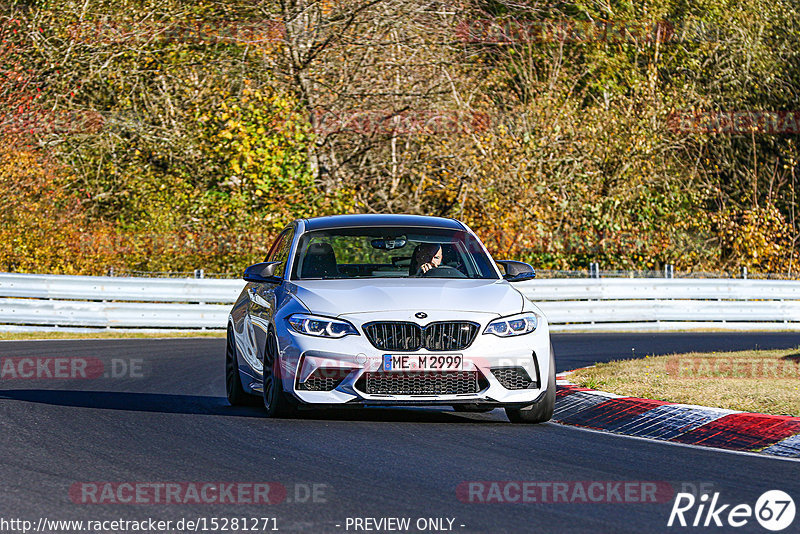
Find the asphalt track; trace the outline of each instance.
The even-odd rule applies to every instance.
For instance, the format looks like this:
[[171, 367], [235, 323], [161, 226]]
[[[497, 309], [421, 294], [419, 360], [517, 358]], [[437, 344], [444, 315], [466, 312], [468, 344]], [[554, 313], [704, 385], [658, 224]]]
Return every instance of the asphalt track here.
[[[417, 518], [451, 518], [454, 532], [665, 532], [709, 530], [700, 528], [666, 528], [673, 499], [657, 503], [560, 502], [487, 504], [460, 501], [455, 488], [468, 481], [643, 481], [668, 482], [675, 491], [694, 487], [720, 493], [720, 503], [751, 504], [765, 491], [778, 488], [792, 495], [800, 507], [800, 462], [630, 438], [549, 423], [535, 426], [510, 425], [500, 409], [487, 414], [457, 414], [448, 410], [416, 409], [374, 409], [309, 415], [296, 420], [267, 420], [258, 408], [231, 408], [224, 399], [223, 357], [224, 339], [203, 339], [0, 342], [0, 357], [59, 357], [98, 358], [106, 372], [114, 370], [125, 376], [84, 379], [4, 379], [0, 382], [0, 521], [14, 519], [82, 520], [205, 519], [241, 517], [274, 517], [280, 532], [367, 532], [346, 527], [348, 518], [409, 517], [414, 533]], [[800, 343], [798, 334], [683, 333], [679, 334], [574, 334], [553, 336], [559, 371], [616, 358], [689, 351], [797, 347]], [[277, 504], [85, 504], [69, 496], [75, 483], [90, 482], [277, 482], [287, 489], [287, 499]], [[767, 532], [753, 518], [738, 532]], [[800, 530], [799, 516], [785, 532]], [[317, 498], [304, 498], [315, 483]], [[133, 376], [121, 366], [136, 364]]]

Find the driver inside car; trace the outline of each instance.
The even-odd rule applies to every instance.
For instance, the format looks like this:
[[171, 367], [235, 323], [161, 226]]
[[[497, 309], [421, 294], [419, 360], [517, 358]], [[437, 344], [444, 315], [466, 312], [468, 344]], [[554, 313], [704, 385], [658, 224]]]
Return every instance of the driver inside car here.
[[442, 247], [438, 244], [434, 244], [427, 243], [418, 245], [414, 250], [409, 270], [409, 274], [412, 276], [422, 275], [432, 269], [440, 266], [442, 259]]

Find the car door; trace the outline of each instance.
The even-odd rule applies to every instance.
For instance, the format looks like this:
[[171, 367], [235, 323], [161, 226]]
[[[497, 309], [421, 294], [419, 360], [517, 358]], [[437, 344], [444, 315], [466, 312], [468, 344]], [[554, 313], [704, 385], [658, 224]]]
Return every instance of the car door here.
[[[279, 299], [277, 294], [280, 290], [281, 284], [275, 283], [250, 283], [247, 288], [248, 304], [246, 314], [246, 323], [250, 328], [256, 357], [258, 361], [257, 370], [263, 371], [264, 352], [266, 345], [266, 340], [270, 325], [273, 321]], [[283, 231], [276, 241], [265, 261], [281, 263], [274, 269], [274, 276], [284, 278], [285, 271], [294, 236], [294, 229], [290, 227]]]

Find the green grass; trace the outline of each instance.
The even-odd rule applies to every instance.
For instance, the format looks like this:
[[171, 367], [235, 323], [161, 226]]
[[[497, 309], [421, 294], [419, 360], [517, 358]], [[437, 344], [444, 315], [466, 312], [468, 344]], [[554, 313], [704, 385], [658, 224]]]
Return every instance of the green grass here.
[[583, 386], [621, 395], [769, 414], [800, 416], [800, 348], [784, 350], [674, 354], [665, 356], [648, 356], [642, 359], [614, 361], [579, 370], [568, 377], [571, 381]]

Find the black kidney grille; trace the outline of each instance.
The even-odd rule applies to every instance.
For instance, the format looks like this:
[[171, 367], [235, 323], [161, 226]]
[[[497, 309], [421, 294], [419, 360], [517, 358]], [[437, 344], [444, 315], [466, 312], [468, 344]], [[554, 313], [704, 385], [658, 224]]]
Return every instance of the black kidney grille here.
[[447, 322], [435, 322], [423, 327], [414, 323], [404, 322], [375, 322], [364, 325], [364, 329], [368, 339], [377, 349], [393, 351], [414, 351], [424, 348], [431, 351], [449, 351], [462, 350], [470, 346], [478, 333], [479, 325], [475, 323], [463, 321], [449, 321]]
[[427, 349], [433, 351], [444, 351], [461, 350], [471, 345], [478, 331], [478, 325], [470, 322], [438, 322], [429, 324], [424, 330], [424, 344]]
[[422, 342], [422, 332], [419, 326], [413, 323], [403, 322], [376, 322], [364, 326], [365, 332], [370, 342], [377, 348], [382, 350], [401, 351], [415, 351], [421, 348]]

